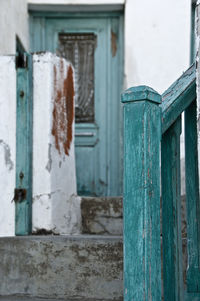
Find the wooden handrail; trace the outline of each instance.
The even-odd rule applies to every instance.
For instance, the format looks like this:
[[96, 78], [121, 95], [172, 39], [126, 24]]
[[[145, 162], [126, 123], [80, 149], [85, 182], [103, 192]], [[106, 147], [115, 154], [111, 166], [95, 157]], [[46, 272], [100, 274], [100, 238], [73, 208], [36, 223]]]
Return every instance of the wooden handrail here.
[[187, 71], [183, 73], [183, 75], [172, 84], [162, 95], [162, 102], [160, 106], [162, 111], [162, 134], [172, 125], [179, 116], [192, 102], [196, 97], [196, 74], [195, 65], [193, 64]]
[[[124, 196], [123, 200], [124, 214], [124, 300], [149, 300], [162, 301], [161, 286], [161, 262], [160, 213], [160, 205], [162, 210], [162, 253], [163, 275], [163, 295], [165, 300], [175, 301], [182, 300], [200, 300], [199, 245], [198, 233], [200, 216], [199, 203], [199, 192], [198, 169], [196, 102], [196, 69], [194, 64], [185, 73], [161, 95], [151, 88], [146, 86], [131, 87], [122, 94], [122, 101], [124, 105]], [[183, 286], [182, 255], [181, 208], [180, 140], [182, 120], [182, 112], [185, 112], [185, 165], [187, 216], [187, 250], [188, 254], [187, 289]], [[163, 198], [160, 204], [160, 194]]]

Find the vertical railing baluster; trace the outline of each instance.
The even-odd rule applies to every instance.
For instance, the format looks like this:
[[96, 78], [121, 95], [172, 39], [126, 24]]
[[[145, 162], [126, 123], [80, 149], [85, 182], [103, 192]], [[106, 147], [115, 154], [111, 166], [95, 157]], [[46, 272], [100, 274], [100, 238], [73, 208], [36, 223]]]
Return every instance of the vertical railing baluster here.
[[181, 117], [179, 117], [175, 123], [163, 134], [161, 146], [161, 164], [162, 186], [162, 229], [163, 251], [163, 266], [164, 296], [164, 300], [176, 301], [180, 301], [184, 300], [182, 295], [183, 289], [182, 260], [181, 222], [181, 215], [180, 178], [180, 145], [181, 123]]
[[124, 92], [122, 96], [122, 101], [124, 104], [124, 205], [124, 300], [128, 301], [132, 300], [137, 301], [145, 300], [146, 301], [161, 301], [161, 263], [160, 240], [160, 150], [161, 128], [161, 114], [159, 104], [161, 101], [161, 96], [149, 87], [142, 86], [140, 87], [132, 88]]
[[199, 270], [200, 266], [199, 259], [200, 261], [199, 254], [199, 227], [200, 219], [199, 188], [198, 165], [197, 140], [196, 105], [196, 101], [193, 101], [191, 105], [187, 109], [185, 112], [185, 155], [186, 187], [187, 227], [188, 254], [188, 260], [187, 283], [187, 288], [188, 292], [199, 292], [200, 287], [199, 286], [200, 281]]

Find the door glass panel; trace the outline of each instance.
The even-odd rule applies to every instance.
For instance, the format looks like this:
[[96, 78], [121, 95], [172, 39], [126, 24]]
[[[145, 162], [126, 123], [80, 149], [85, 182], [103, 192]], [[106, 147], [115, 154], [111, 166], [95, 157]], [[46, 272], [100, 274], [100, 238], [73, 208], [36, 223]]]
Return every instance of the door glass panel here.
[[73, 65], [75, 70], [75, 101], [76, 109], [75, 113], [76, 123], [89, 123], [94, 122], [95, 117], [94, 112], [95, 112], [94, 107], [94, 54], [96, 42], [96, 34], [84, 34], [86, 33], [79, 34], [63, 33], [59, 33], [59, 46], [57, 51], [58, 55], [63, 57], [70, 61]]

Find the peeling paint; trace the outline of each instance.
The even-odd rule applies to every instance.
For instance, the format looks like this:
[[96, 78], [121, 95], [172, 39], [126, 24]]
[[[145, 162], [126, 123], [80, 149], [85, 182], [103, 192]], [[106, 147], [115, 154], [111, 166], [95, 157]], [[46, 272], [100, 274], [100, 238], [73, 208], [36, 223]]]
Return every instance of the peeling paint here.
[[60, 235], [58, 233], [53, 230], [49, 230], [42, 228], [43, 229], [37, 228], [31, 233], [34, 235]]
[[52, 164], [51, 149], [52, 145], [49, 143], [48, 154], [48, 162], [45, 168], [47, 169], [50, 174], [51, 171]]
[[[34, 153], [33, 160], [33, 170], [34, 174], [33, 181], [33, 231], [37, 234], [43, 234], [52, 232], [52, 234], [80, 234], [81, 223], [80, 202], [77, 196], [71, 197], [76, 194], [76, 187], [75, 164], [73, 139], [68, 145], [70, 157], [66, 155], [65, 143], [67, 139], [70, 140], [69, 133], [73, 134], [72, 130], [74, 125], [73, 82], [72, 66], [69, 69], [70, 63], [52, 53], [46, 53], [44, 54], [34, 54], [33, 58], [34, 98], [34, 119], [33, 128], [34, 140], [33, 149]], [[68, 107], [72, 108], [72, 115], [68, 116], [70, 110]], [[70, 124], [73, 120], [73, 124], [70, 129]]]
[[7, 169], [12, 170], [14, 166], [14, 164], [11, 159], [11, 154], [9, 145], [2, 140], [0, 138], [0, 146], [2, 146], [4, 150], [4, 155], [5, 165], [9, 168]]
[[49, 193], [44, 193], [33, 196], [33, 202], [40, 199], [41, 198], [45, 196], [47, 196], [50, 200], [52, 196], [52, 195], [60, 191], [61, 190], [55, 190], [57, 191], [53, 191]]
[[61, 80], [63, 80], [63, 86], [59, 87], [60, 83], [58, 83], [56, 66], [54, 66], [54, 85], [56, 93], [55, 94], [53, 114], [53, 119], [52, 134], [55, 138], [55, 145], [60, 155], [62, 147], [65, 154], [69, 156], [69, 152], [72, 140], [73, 135], [72, 130], [73, 132], [74, 108], [74, 97], [75, 91], [74, 93], [73, 71], [71, 65], [68, 68], [66, 77], [64, 77], [63, 60], [61, 60], [60, 67]]

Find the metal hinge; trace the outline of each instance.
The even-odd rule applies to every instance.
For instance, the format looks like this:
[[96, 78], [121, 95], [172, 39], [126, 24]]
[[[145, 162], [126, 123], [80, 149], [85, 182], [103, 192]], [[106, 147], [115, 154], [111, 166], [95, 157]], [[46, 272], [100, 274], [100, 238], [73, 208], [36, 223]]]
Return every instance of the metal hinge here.
[[20, 203], [24, 201], [25, 199], [26, 201], [27, 190], [25, 189], [20, 189], [22, 188], [19, 189], [15, 188], [14, 192], [14, 196], [13, 201], [17, 203]]

